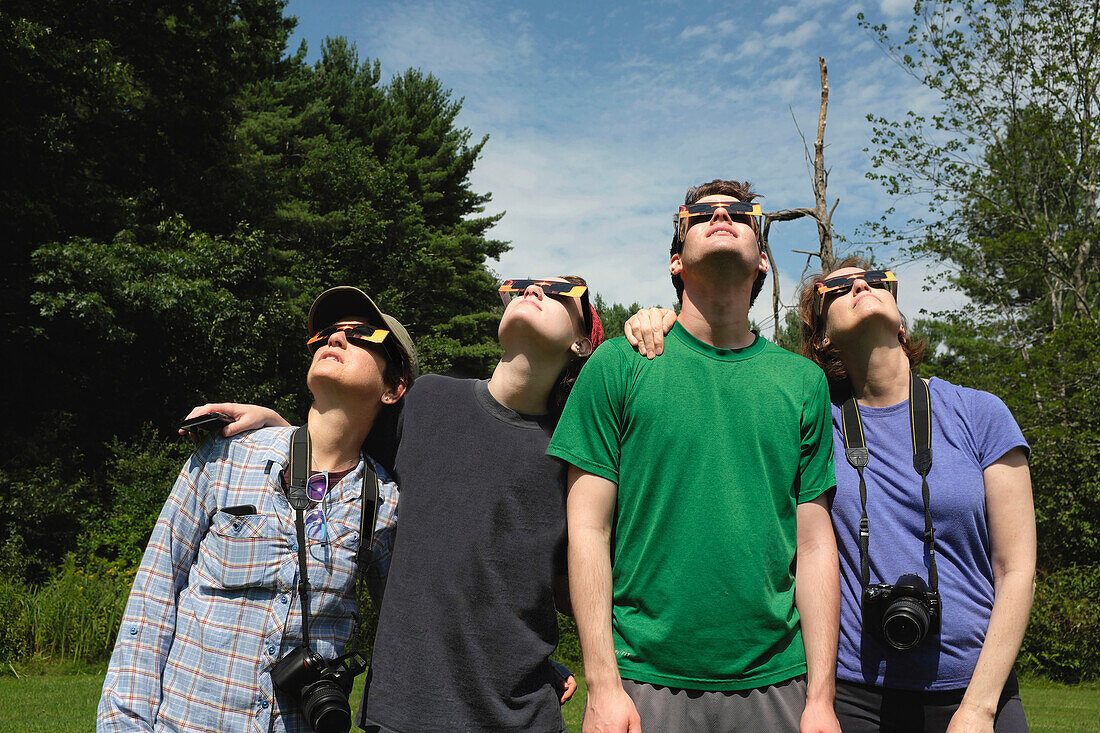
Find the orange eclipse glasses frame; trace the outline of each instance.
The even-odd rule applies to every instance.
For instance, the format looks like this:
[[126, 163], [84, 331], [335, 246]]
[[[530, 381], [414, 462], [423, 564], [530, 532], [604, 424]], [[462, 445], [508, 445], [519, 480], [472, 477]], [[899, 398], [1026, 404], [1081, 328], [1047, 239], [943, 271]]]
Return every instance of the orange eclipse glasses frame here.
[[322, 330], [307, 340], [307, 348], [311, 354], [315, 352], [337, 331], [343, 331], [349, 343], [365, 348], [367, 344], [383, 344], [391, 331], [362, 324], [344, 324], [331, 326]]
[[503, 282], [497, 290], [503, 302], [507, 306], [514, 298], [521, 297], [528, 287], [535, 285], [539, 286], [545, 295], [580, 298], [588, 291], [587, 286], [572, 283], [546, 280], [518, 279], [510, 279]]
[[851, 291], [856, 280], [863, 279], [870, 287], [887, 290], [896, 300], [898, 288], [898, 281], [892, 270], [868, 270], [825, 279], [814, 284], [814, 312], [817, 317], [821, 316], [825, 296], [839, 296]]

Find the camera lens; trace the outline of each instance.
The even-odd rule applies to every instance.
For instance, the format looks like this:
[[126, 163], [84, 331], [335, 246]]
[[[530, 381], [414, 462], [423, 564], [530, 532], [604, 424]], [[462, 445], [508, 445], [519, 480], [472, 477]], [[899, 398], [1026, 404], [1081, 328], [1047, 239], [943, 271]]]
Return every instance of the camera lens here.
[[302, 712], [315, 733], [347, 733], [351, 726], [351, 715], [347, 695], [337, 684], [330, 680], [322, 680], [302, 689]]
[[929, 610], [925, 604], [916, 599], [910, 598], [898, 598], [891, 603], [883, 615], [882, 626], [882, 632], [885, 639], [891, 646], [899, 650], [905, 650], [914, 647], [923, 639], [929, 628], [930, 622], [930, 615]]

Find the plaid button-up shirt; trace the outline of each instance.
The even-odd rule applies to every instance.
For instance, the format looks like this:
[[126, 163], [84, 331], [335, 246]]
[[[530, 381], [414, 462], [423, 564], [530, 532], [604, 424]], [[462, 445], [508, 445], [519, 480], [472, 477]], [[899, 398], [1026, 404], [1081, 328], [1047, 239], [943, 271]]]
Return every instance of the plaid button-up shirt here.
[[[273, 688], [270, 671], [279, 660], [301, 643], [301, 610], [297, 587], [299, 573], [294, 515], [284, 495], [279, 476], [288, 462], [291, 428], [268, 428], [229, 439], [216, 438], [202, 445], [183, 468], [156, 523], [130, 595], [105, 680], [97, 717], [97, 731], [308, 731], [295, 702]], [[352, 633], [357, 609], [355, 593], [356, 555], [360, 539], [364, 463], [330, 489], [323, 503], [328, 543], [310, 543], [306, 554], [310, 586], [310, 632], [312, 648], [328, 660], [341, 654]], [[396, 519], [397, 488], [381, 467], [372, 461], [382, 495], [370, 565], [388, 566], [387, 551]], [[374, 496], [368, 493], [368, 514], [373, 510]], [[256, 513], [241, 512], [251, 504]]]

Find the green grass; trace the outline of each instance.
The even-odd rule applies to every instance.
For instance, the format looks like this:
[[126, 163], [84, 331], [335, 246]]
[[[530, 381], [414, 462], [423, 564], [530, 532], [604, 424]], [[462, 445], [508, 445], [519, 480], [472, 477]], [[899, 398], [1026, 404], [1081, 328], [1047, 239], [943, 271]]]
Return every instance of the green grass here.
[[[94, 730], [94, 717], [103, 679], [103, 670], [87, 671], [65, 674], [48, 668], [32, 670], [39, 673], [17, 679], [10, 674], [0, 677], [0, 731], [7, 733], [86, 733]], [[1032, 733], [1089, 733], [1100, 729], [1100, 684], [1063, 685], [1043, 680], [1021, 679], [1021, 693]], [[579, 690], [562, 712], [571, 731], [579, 731], [586, 690], [583, 679], [579, 677]], [[362, 676], [357, 683], [351, 699], [355, 710], [361, 697]]]
[[1089, 732], [1100, 730], [1100, 683], [1095, 682], [1076, 685], [1064, 685], [1041, 679], [1020, 679], [1021, 697], [1032, 733], [1048, 733]]
[[7, 733], [88, 733], [95, 730], [95, 714], [103, 682], [103, 673], [87, 674], [34, 676], [17, 679], [10, 675], [0, 678], [0, 731]]

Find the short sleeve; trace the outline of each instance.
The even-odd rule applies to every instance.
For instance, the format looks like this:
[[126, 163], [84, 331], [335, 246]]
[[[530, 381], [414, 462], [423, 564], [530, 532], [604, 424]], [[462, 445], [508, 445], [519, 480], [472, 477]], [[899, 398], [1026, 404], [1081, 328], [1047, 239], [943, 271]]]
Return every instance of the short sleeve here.
[[623, 408], [629, 368], [617, 339], [597, 348], [577, 378], [554, 433], [547, 453], [582, 469], [618, 484], [623, 420]]
[[1016, 446], [1023, 448], [1026, 457], [1030, 458], [1030, 448], [1011, 412], [1005, 403], [997, 396], [985, 391], [962, 388], [969, 418], [968, 424], [975, 447], [979, 464], [983, 470], [993, 464]]
[[798, 503], [809, 502], [836, 486], [831, 411], [827, 379], [822, 371], [815, 369], [805, 381], [807, 386], [801, 421], [801, 444], [799, 474], [799, 490]]

